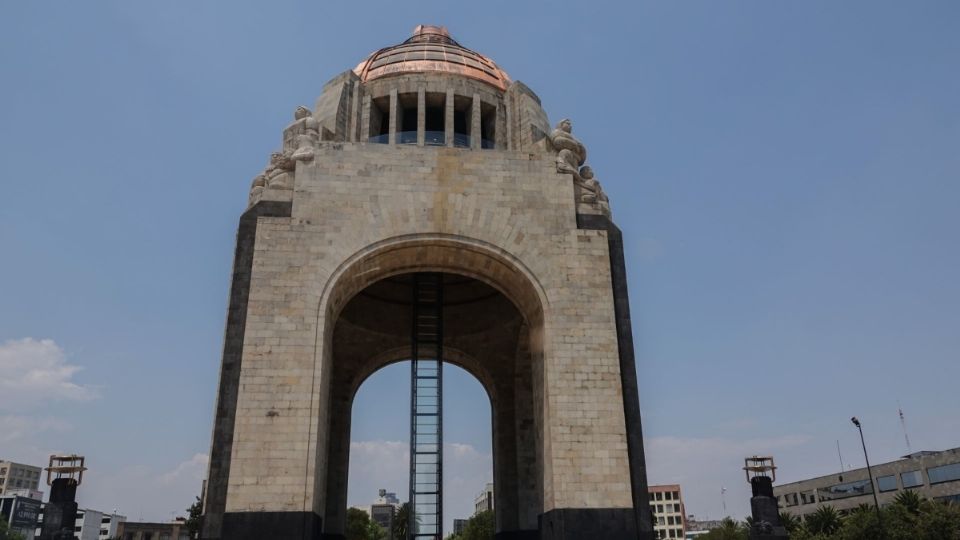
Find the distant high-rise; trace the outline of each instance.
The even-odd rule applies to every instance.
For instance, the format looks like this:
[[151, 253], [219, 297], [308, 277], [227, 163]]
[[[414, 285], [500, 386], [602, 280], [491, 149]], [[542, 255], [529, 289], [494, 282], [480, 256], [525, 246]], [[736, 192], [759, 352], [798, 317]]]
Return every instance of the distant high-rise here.
[[677, 485], [653, 485], [648, 487], [650, 506], [653, 517], [654, 530], [657, 538], [685, 538], [685, 511], [681, 493], [681, 487]]

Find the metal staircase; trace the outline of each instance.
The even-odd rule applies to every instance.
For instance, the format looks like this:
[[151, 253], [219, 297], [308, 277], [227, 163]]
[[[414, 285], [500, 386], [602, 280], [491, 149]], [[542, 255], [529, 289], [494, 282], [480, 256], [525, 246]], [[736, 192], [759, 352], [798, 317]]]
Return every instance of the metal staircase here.
[[414, 275], [413, 294], [412, 364], [410, 462], [410, 506], [408, 536], [411, 540], [423, 539], [440, 540], [442, 536], [442, 347], [443, 340], [442, 311], [443, 304], [442, 273], [418, 273]]

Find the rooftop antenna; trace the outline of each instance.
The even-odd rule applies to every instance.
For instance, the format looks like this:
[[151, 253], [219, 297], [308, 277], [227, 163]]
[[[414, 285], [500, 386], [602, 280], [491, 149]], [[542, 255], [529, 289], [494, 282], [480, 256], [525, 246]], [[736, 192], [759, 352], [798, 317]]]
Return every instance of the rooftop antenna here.
[[836, 441], [838, 456], [841, 466], [841, 475], [844, 471], [845, 473], [844, 465], [840, 448], [839, 440], [836, 440]]
[[906, 427], [905, 417], [900, 404], [899, 400], [897, 400], [899, 417], [904, 436], [908, 454], [912, 454], [912, 450]]

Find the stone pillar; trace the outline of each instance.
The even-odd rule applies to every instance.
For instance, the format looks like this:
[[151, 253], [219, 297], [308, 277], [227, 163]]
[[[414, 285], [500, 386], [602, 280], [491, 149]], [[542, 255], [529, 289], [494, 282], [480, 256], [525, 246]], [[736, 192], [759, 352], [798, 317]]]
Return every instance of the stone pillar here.
[[473, 149], [477, 149], [481, 147], [481, 140], [482, 136], [481, 129], [481, 104], [479, 94], [475, 93], [473, 95], [472, 102], [470, 134], [471, 139], [470, 146]]
[[417, 105], [418, 109], [417, 118], [417, 142], [418, 146], [424, 146], [425, 142], [425, 89], [421, 86], [418, 90], [418, 98]]
[[372, 97], [368, 94], [363, 97], [362, 111], [361, 114], [360, 139], [361, 142], [368, 142], [370, 135], [370, 118], [372, 103]]
[[445, 121], [444, 125], [446, 146], [450, 147], [454, 146], [454, 90], [450, 88], [446, 91], [445, 108]]
[[398, 104], [398, 92], [395, 88], [390, 91], [389, 100], [389, 128], [388, 143], [392, 145], [396, 144], [396, 140], [398, 124], [397, 120]]

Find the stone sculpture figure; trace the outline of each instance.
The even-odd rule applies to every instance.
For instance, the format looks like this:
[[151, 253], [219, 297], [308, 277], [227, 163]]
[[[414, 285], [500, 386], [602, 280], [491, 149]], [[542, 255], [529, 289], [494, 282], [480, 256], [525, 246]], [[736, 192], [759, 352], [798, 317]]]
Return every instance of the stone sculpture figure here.
[[558, 123], [556, 127], [548, 136], [550, 142], [554, 149], [558, 150], [558, 154], [556, 163], [558, 172], [570, 173], [579, 178], [579, 168], [585, 162], [587, 154], [585, 146], [572, 135], [572, 122], [568, 119], [563, 119]]
[[273, 189], [292, 189], [292, 173], [295, 167], [295, 161], [289, 152], [272, 152], [268, 166], [262, 174], [265, 179], [266, 187]]
[[596, 178], [590, 166], [583, 166], [579, 171], [577, 183], [580, 193], [579, 198], [581, 202], [593, 204], [597, 204], [605, 213], [609, 213], [609, 199], [603, 190], [601, 184]]
[[295, 111], [294, 116], [295, 123], [289, 128], [297, 133], [296, 138], [297, 146], [291, 157], [294, 161], [306, 161], [311, 160], [314, 156], [314, 151], [320, 139], [319, 134], [319, 123], [313, 116], [311, 111], [307, 108], [303, 106], [299, 106]]

